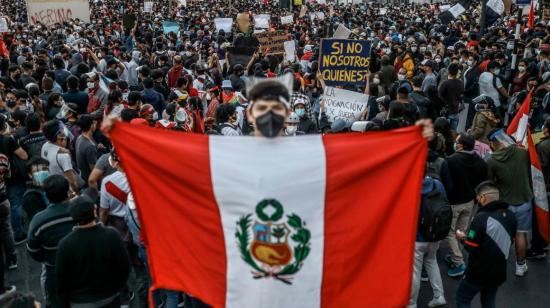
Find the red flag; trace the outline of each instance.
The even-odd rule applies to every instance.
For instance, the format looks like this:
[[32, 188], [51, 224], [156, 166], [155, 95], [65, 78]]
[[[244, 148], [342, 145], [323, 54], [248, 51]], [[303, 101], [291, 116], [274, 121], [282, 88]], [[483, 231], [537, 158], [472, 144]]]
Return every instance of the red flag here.
[[534, 27], [535, 16], [534, 15], [534, 2], [535, 1], [531, 0], [530, 9], [528, 19], [528, 25], [527, 23], [528, 29], [533, 29]]
[[507, 129], [507, 134], [515, 138], [516, 142], [524, 146], [527, 146], [527, 138], [528, 122], [532, 92], [529, 92]]
[[306, 304], [311, 307], [404, 307], [409, 300], [419, 201], [427, 151], [426, 141], [421, 137], [419, 126], [389, 132], [268, 139], [264, 138], [208, 136], [182, 133], [118, 123], [110, 133], [130, 184], [138, 209], [153, 282], [152, 287], [184, 291], [215, 307], [288, 307]]
[[507, 130], [507, 133], [515, 138], [516, 143], [523, 146], [527, 146], [529, 154], [531, 166], [531, 180], [533, 189], [535, 210], [538, 227], [540, 234], [546, 242], [550, 242], [550, 214], [546, 189], [543, 175], [541, 165], [538, 159], [535, 147], [528, 124], [528, 120], [530, 109], [530, 105], [532, 92], [529, 93]]

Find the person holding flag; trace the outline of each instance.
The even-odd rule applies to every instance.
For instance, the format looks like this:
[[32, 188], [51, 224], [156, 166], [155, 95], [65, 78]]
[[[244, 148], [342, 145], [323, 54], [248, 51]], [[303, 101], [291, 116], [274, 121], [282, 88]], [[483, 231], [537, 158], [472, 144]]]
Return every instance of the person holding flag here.
[[513, 140], [501, 129], [495, 129], [488, 136], [491, 148], [494, 152], [487, 162], [489, 180], [493, 181], [500, 191], [500, 200], [510, 205], [509, 210], [516, 216], [517, 224], [517, 230], [515, 239], [516, 261], [516, 276], [524, 276], [528, 269], [525, 261], [528, 242], [527, 241], [527, 233], [531, 231], [532, 225], [531, 213], [532, 209], [531, 202], [533, 198], [533, 193], [529, 179], [529, 153], [524, 149], [514, 144]]

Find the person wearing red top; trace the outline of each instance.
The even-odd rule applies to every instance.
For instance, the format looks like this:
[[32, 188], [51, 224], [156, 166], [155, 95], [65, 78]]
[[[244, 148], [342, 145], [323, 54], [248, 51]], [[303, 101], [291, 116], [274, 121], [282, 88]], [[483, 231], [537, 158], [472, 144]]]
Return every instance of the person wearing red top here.
[[178, 80], [183, 74], [184, 68], [183, 70], [182, 58], [179, 56], [175, 56], [174, 59], [174, 63], [173, 67], [169, 70], [168, 75], [168, 87], [171, 88], [175, 88], [177, 85]]

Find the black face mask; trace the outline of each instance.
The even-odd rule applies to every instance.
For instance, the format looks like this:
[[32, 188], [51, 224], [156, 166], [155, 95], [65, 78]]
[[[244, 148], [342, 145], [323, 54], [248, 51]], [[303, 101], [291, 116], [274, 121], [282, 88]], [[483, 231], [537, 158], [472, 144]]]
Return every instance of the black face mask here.
[[6, 101], [6, 105], [10, 108], [14, 108], [16, 106], [16, 102], [15, 100], [7, 99]]
[[284, 125], [284, 117], [275, 113], [271, 109], [270, 111], [260, 116], [256, 120], [256, 124], [257, 128], [261, 133], [264, 136], [268, 138], [273, 138], [277, 136], [281, 131]]

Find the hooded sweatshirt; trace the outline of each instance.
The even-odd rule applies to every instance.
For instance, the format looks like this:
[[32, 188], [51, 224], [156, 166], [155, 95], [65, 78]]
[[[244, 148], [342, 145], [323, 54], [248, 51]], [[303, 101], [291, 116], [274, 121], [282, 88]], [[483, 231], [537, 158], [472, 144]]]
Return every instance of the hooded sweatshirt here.
[[475, 198], [475, 187], [487, 179], [487, 165], [483, 159], [473, 152], [467, 151], [460, 151], [453, 154], [447, 158], [447, 162], [453, 185], [451, 189], [448, 192], [449, 202], [453, 205], [467, 203]]
[[521, 205], [533, 199], [533, 194], [530, 183], [530, 164], [529, 155], [526, 150], [513, 146], [509, 146], [493, 153], [487, 162], [489, 179], [493, 181], [499, 189], [501, 200], [513, 206]]

